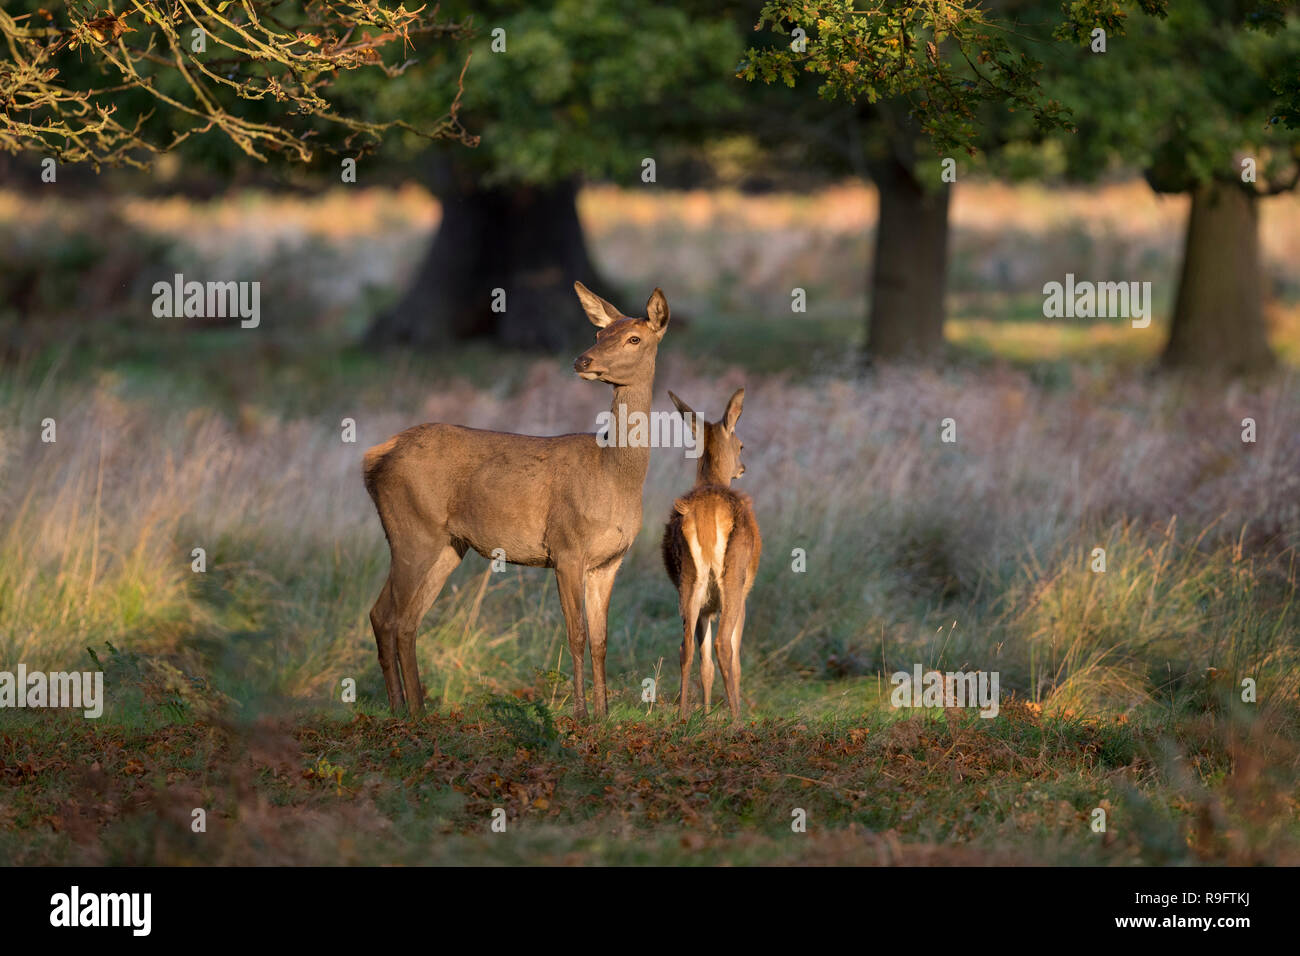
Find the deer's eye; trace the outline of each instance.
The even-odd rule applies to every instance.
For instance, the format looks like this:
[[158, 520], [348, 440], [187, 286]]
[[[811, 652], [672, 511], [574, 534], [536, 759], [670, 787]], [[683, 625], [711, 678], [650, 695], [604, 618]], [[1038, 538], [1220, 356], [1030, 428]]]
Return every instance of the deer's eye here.
[[641, 340], [639, 336], [632, 336], [627, 339], [627, 344], [639, 344]]

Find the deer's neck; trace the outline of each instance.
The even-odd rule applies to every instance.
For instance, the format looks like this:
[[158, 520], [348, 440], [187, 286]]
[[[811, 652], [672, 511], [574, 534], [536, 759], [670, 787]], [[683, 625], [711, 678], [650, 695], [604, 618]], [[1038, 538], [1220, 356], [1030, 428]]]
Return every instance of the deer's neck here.
[[716, 461], [707, 452], [698, 460], [696, 485], [715, 484], [730, 488], [731, 480], [730, 474], [726, 474]]
[[[618, 477], [639, 485], [643, 484], [648, 468], [650, 457], [650, 450], [647, 444], [617, 444], [606, 449], [607, 460]], [[615, 428], [621, 420], [632, 421], [634, 413], [641, 413], [648, 423], [651, 405], [652, 385], [652, 376], [642, 383], [615, 386], [611, 407]]]

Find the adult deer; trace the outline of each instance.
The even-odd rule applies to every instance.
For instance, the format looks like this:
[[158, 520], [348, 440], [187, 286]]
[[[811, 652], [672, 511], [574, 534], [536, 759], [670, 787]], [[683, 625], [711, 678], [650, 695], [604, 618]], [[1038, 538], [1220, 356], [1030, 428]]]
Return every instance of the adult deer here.
[[[579, 719], [588, 716], [584, 692], [585, 646], [590, 638], [595, 715], [603, 718], [607, 710], [605, 667], [608, 605], [616, 572], [641, 527], [643, 486], [649, 462], [649, 447], [602, 447], [593, 433], [539, 437], [427, 423], [406, 430], [364, 453], [364, 481], [379, 513], [390, 546], [391, 566], [386, 582], [370, 614], [391, 709], [422, 713], [424, 696], [415, 653], [416, 630], [447, 579], [470, 547], [489, 558], [498, 548], [510, 564], [554, 568], [574, 669], [574, 712]], [[670, 318], [664, 294], [657, 287], [648, 300], [645, 318], [628, 317], [577, 281], [573, 286], [590, 321], [599, 329], [595, 344], [574, 361], [574, 369], [583, 379], [613, 386], [612, 414], [649, 413], [657, 350]]]
[[743, 408], [744, 388], [732, 395], [721, 422], [706, 423], [670, 390], [670, 398], [687, 423], [695, 426], [697, 447], [702, 446], [694, 489], [676, 501], [661, 542], [665, 567], [678, 593], [684, 632], [680, 653], [681, 681], [679, 716], [684, 720], [689, 712], [690, 675], [695, 644], [701, 645], [700, 678], [706, 715], [710, 706], [714, 673], [712, 639], [713, 616], [720, 615], [717, 639], [718, 664], [722, 672], [726, 696], [733, 719], [739, 718], [740, 648], [744, 625], [746, 599], [753, 585], [761, 553], [761, 537], [750, 497], [730, 489], [731, 481], [745, 473], [739, 456], [743, 445], [734, 429]]

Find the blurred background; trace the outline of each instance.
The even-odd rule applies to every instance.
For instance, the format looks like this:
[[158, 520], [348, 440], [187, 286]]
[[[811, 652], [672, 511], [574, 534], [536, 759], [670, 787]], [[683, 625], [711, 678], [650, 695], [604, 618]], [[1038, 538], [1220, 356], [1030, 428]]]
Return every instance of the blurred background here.
[[[299, 707], [337, 716], [339, 680], [355, 677], [366, 709], [383, 713], [383, 689], [367, 614], [387, 571], [387, 545], [359, 475], [363, 449], [414, 423], [440, 421], [540, 435], [589, 430], [610, 396], [570, 371], [592, 334], [571, 289], [578, 279], [632, 315], [660, 285], [673, 312], [658, 364], [655, 408], [669, 410], [668, 387], [712, 420], [743, 384], [746, 473], [736, 486], [753, 496], [766, 547], [744, 638], [746, 707], [762, 721], [890, 721], [888, 673], [913, 666], [997, 670], [1025, 720], [1102, 721], [1116, 735], [1051, 797], [1081, 810], [1112, 786], [1089, 777], [1182, 749], [1207, 761], [1195, 784], [1151, 771], [1160, 826], [1124, 844], [1138, 860], [1277, 860], [1294, 846], [1295, 719], [1300, 702], [1296, 553], [1300, 540], [1300, 129], [1296, 125], [1300, 22], [1280, 3], [1074, 4], [1000, 1], [939, 31], [936, 10], [853, 18], [850, 4], [547, 2], [442, 3], [435, 29], [396, 38], [377, 55], [394, 69], [339, 69], [317, 114], [212, 87], [234, 121], [167, 107], [196, 88], [141, 54], [154, 88], [116, 93], [118, 133], [31, 81], [39, 24], [82, 39], [54, 56], [66, 89], [97, 90], [155, 24], [106, 11], [7, 3], [0, 26], [14, 42], [0, 72], [0, 568], [0, 659], [49, 669], [86, 666], [91, 647], [131, 689], [110, 700], [110, 719], [179, 722], [220, 711], [249, 721]], [[432, 704], [455, 711], [491, 694], [567, 707], [564, 624], [550, 575], [515, 567], [497, 575], [471, 554], [424, 623], [418, 650]], [[676, 695], [677, 600], [658, 559], [662, 521], [695, 472], [679, 454], [655, 452], [644, 496], [645, 524], [613, 591], [609, 668], [615, 714], [642, 716], [641, 679], [659, 675], [663, 699]], [[1179, 799], [1224, 809], [1223, 774], [1237, 759], [1203, 722], [1231, 705], [1243, 676], [1259, 682], [1258, 747], [1251, 785], [1293, 801], [1189, 843], [1172, 822]], [[261, 322], [155, 316], [153, 284], [185, 280], [260, 282]], [[1078, 860], [1095, 850], [995, 801], [952, 828], [879, 808], [873, 823], [937, 842], [1018, 828]], [[1044, 284], [1149, 281], [1152, 318], [1045, 318]], [[124, 838], [106, 858], [138, 862], [154, 852]], [[13, 858], [75, 858], [9, 840]], [[333, 122], [334, 114], [390, 126], [374, 133]], [[258, 123], [290, 131], [264, 143]], [[793, 48], [802, 22], [813, 54]]]

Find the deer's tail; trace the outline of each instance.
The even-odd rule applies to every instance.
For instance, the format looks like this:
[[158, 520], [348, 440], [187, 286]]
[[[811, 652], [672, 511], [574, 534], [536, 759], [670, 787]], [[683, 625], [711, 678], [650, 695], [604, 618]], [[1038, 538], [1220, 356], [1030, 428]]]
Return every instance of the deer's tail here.
[[363, 477], [365, 486], [372, 500], [378, 504], [377, 493], [377, 484], [382, 475], [387, 457], [394, 449], [398, 441], [398, 435], [382, 443], [371, 447], [363, 455]]

